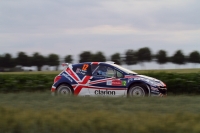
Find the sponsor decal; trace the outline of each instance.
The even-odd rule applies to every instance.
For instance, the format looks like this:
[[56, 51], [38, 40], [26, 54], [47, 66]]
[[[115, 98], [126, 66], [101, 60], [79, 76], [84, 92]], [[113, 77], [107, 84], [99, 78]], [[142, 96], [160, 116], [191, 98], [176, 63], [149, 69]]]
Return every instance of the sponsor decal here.
[[80, 73], [84, 75], [85, 75], [87, 71], [81, 70]]
[[80, 70], [82, 69], [78, 68], [76, 69], [76, 73], [80, 73]]
[[115, 95], [115, 91], [111, 91], [105, 90], [106, 91], [102, 90], [96, 90], [93, 92], [97, 95]]
[[107, 81], [106, 85], [117, 86], [126, 86], [126, 81], [116, 80], [107, 80]]
[[122, 86], [126, 86], [126, 81], [122, 81]]
[[112, 85], [112, 80], [107, 80], [107, 85]]
[[83, 70], [79, 68], [77, 68], [76, 71], [77, 74], [80, 74], [85, 75], [87, 71]]
[[112, 80], [112, 85], [115, 86], [121, 86], [122, 85], [122, 81], [120, 80]]
[[88, 64], [84, 64], [82, 68], [83, 71], [87, 71], [87, 70], [89, 66]]
[[61, 75], [63, 76], [69, 80], [70, 82], [74, 82], [73, 81], [70, 77], [70, 76], [64, 73]]

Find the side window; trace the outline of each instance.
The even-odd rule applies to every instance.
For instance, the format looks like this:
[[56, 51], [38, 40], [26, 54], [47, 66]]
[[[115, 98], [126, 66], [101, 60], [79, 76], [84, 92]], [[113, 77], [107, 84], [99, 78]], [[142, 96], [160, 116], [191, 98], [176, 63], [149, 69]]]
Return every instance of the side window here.
[[117, 78], [123, 78], [124, 76], [121, 72], [117, 71], [116, 72]]
[[107, 69], [107, 77], [115, 77], [115, 73], [114, 69], [113, 69], [109, 67]]
[[82, 63], [84, 64], [75, 65], [73, 66], [73, 70], [76, 74], [85, 76], [86, 75], [91, 75], [91, 73], [90, 64], [84, 63], [86, 64]]
[[100, 65], [96, 67], [93, 72], [93, 76], [99, 76], [110, 77], [114, 77], [115, 76], [115, 72], [114, 69], [113, 69], [110, 67], [102, 65]]
[[92, 75], [98, 67], [100, 65], [94, 64], [92, 64], [91, 67]]

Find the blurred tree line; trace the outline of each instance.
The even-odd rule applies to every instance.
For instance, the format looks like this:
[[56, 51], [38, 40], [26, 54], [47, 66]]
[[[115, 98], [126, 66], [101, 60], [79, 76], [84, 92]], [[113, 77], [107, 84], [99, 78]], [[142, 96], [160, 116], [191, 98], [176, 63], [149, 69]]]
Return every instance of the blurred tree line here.
[[[118, 53], [115, 53], [108, 58], [107, 59], [103, 52], [91, 53], [93, 52], [87, 51], [83, 51], [83, 52], [79, 54], [79, 62], [93, 62], [91, 61], [98, 62], [113, 61], [117, 64], [121, 65], [122, 64], [132, 65], [139, 64], [144, 67], [144, 62], [156, 61], [158, 64], [162, 65], [169, 62], [179, 65], [181, 65], [187, 63], [194, 63], [194, 66], [199, 63], [200, 63], [200, 54], [197, 50], [192, 52], [188, 55], [184, 55], [184, 54], [181, 50], [177, 50], [172, 56], [168, 56], [167, 52], [164, 50], [159, 50], [155, 55], [151, 52], [150, 48], [146, 47], [142, 48], [141, 48], [136, 51], [129, 49], [122, 54]], [[73, 59], [72, 55], [66, 55], [63, 60], [58, 55], [53, 53], [48, 55], [49, 56], [44, 56], [37, 52], [35, 52], [32, 56], [28, 56], [25, 52], [19, 52], [16, 58], [12, 58], [11, 54], [7, 53], [3, 55], [0, 55], [0, 71], [4, 71], [6, 69], [10, 71], [16, 71], [12, 68], [16, 68], [16, 66], [30, 67], [31, 66], [37, 66], [38, 70], [41, 71], [42, 66], [46, 65], [58, 67], [59, 66], [61, 62], [65, 62], [72, 63]]]

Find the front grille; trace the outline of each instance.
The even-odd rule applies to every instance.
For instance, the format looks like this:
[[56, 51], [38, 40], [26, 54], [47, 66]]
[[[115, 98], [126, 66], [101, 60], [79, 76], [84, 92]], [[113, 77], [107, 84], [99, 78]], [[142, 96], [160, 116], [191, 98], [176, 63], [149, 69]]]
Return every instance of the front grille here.
[[157, 89], [160, 90], [158, 91], [164, 95], [168, 94], [167, 93], [167, 89], [165, 88], [161, 88]]

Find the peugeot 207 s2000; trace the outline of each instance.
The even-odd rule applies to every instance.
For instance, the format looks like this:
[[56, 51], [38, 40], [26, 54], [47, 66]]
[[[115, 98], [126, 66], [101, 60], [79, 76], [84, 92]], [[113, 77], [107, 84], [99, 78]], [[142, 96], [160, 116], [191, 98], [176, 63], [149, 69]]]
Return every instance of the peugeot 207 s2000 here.
[[73, 64], [64, 63], [65, 67], [63, 71], [58, 75], [54, 78], [54, 83], [51, 90], [53, 94], [77, 95], [84, 96], [127, 96], [131, 97], [138, 96], [165, 96], [167, 92], [166, 85], [161, 81], [154, 78], [138, 74], [134, 72], [124, 68], [112, 62], [87, 62], [83, 63]]

